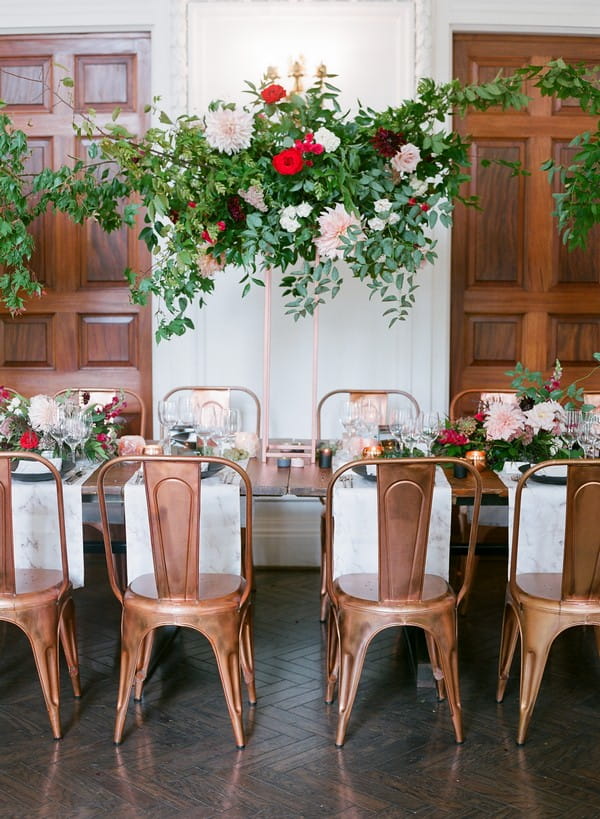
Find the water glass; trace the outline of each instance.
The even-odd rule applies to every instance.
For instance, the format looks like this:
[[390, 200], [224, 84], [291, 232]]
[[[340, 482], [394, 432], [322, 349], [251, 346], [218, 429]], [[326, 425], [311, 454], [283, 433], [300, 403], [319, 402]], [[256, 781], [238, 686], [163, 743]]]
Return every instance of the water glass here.
[[179, 419], [179, 410], [177, 402], [173, 399], [168, 399], [158, 401], [158, 416], [161, 426], [161, 440], [164, 440], [164, 448], [165, 454], [171, 454], [171, 437], [172, 431]]

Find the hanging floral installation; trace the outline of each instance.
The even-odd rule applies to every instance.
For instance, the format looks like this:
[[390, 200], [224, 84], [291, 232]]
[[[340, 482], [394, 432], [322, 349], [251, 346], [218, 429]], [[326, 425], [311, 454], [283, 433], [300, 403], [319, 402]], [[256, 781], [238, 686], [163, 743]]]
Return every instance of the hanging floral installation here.
[[[365, 284], [370, 296], [381, 298], [389, 325], [406, 317], [414, 301], [420, 268], [436, 260], [435, 226], [450, 227], [455, 202], [477, 203], [461, 197], [461, 185], [468, 179], [469, 145], [447, 124], [452, 113], [458, 117], [468, 108], [523, 108], [529, 103], [522, 86], [530, 80], [546, 95], [578, 98], [584, 111], [600, 114], [598, 75], [558, 60], [546, 66], [529, 66], [483, 85], [437, 84], [428, 78], [420, 81], [414, 98], [380, 112], [361, 105], [354, 115], [341, 110], [338, 90], [326, 76], [305, 92], [288, 94], [281, 85], [265, 80], [257, 85], [247, 82], [248, 104], [243, 107], [221, 101], [213, 102], [203, 117], [183, 115], [173, 120], [154, 107], [157, 124], [141, 136], [126, 132], [115, 112], [110, 123], [100, 125], [91, 114], [75, 121], [77, 133], [92, 138], [87, 161], [28, 176], [26, 134], [14, 128], [9, 115], [0, 113], [0, 298], [11, 312], [22, 311], [28, 298], [43, 291], [29, 263], [34, 245], [27, 226], [48, 208], [65, 212], [75, 223], [93, 218], [108, 232], [123, 224], [133, 227], [144, 221], [139, 235], [153, 254], [151, 270], [124, 270], [134, 302], [144, 304], [152, 293], [159, 316], [157, 339], [170, 338], [194, 327], [188, 313], [191, 304], [203, 306], [219, 275], [238, 275], [244, 295], [254, 285], [262, 285], [266, 268], [279, 270], [287, 310], [296, 320], [339, 292], [345, 271]], [[569, 169], [547, 162], [544, 170], [562, 176], [562, 189], [556, 200], [560, 227], [571, 244], [582, 244], [591, 226], [598, 220], [599, 132], [578, 137], [578, 154]]]

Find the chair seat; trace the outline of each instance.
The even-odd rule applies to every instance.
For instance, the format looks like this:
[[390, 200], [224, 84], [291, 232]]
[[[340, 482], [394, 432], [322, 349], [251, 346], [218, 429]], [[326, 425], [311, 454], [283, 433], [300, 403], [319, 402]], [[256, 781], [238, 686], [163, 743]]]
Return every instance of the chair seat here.
[[[355, 574], [342, 575], [335, 579], [334, 584], [337, 593], [346, 598], [345, 605], [349, 602], [347, 598], [354, 598], [358, 606], [362, 600], [377, 604], [378, 608], [385, 608], [386, 604], [378, 601], [378, 575], [374, 573], [361, 573]], [[445, 597], [450, 594], [455, 597], [446, 580], [436, 575], [426, 574], [424, 576], [422, 602], [415, 602], [415, 608], [428, 605], [434, 600]], [[402, 602], [402, 606], [406, 607], [406, 602]], [[389, 608], [395, 608], [392, 603]]]
[[[241, 576], [232, 574], [201, 574], [199, 582], [199, 601], [181, 600], [181, 604], [186, 606], [195, 605], [201, 606], [218, 604], [223, 605], [237, 605], [237, 604], [247, 582]], [[124, 600], [130, 602], [132, 598], [147, 598], [154, 601], [159, 599], [154, 574], [145, 574], [133, 579], [124, 595]], [[169, 598], [166, 604], [171, 609], [179, 603]]]
[[13, 595], [0, 595], [0, 608], [19, 606], [23, 604], [30, 606], [31, 602], [24, 596], [33, 595], [40, 598], [41, 603], [57, 598], [63, 579], [62, 570], [55, 570], [32, 568], [15, 570], [15, 584], [16, 594], [24, 597], [16, 602]]

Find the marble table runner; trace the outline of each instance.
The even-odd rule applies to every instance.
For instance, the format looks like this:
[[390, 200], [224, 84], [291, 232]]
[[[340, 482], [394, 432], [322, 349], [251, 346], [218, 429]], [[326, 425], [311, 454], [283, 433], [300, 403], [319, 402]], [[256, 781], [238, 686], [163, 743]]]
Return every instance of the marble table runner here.
[[[378, 569], [377, 532], [377, 495], [374, 482], [349, 472], [352, 477], [352, 487], [338, 483], [333, 494], [334, 532], [334, 577], [352, 573], [376, 573]], [[429, 542], [426, 566], [426, 573], [438, 575], [447, 580], [449, 575], [449, 561], [451, 514], [452, 499], [450, 486], [442, 470], [437, 468], [430, 524]]]

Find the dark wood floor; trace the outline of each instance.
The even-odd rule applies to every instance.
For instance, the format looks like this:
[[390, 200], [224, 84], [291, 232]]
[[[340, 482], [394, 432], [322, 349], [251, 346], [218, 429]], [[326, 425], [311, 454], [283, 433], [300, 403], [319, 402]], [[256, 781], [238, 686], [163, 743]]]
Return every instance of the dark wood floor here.
[[143, 703], [130, 706], [124, 743], [116, 749], [111, 740], [116, 692], [119, 609], [107, 586], [101, 557], [87, 555], [87, 588], [76, 591], [83, 697], [76, 703], [63, 673], [62, 688], [64, 739], [53, 742], [27, 642], [14, 628], [0, 628], [0, 816], [5, 817], [217, 817], [406, 817], [587, 817], [600, 816], [600, 667], [591, 632], [582, 629], [560, 637], [553, 649], [526, 747], [515, 746], [518, 677], [511, 680], [504, 705], [496, 705], [494, 695], [505, 564], [501, 557], [482, 559], [468, 612], [461, 622], [461, 680], [467, 742], [455, 745], [446, 703], [437, 702], [432, 688], [418, 687], [405, 636], [397, 630], [380, 636], [371, 647], [344, 749], [334, 748], [335, 708], [323, 704], [323, 630], [318, 621], [318, 575], [309, 571], [258, 571], [256, 605], [257, 708], [244, 711], [249, 735], [246, 749], [237, 752], [210, 650], [202, 637], [187, 631], [177, 633], [148, 684]]

